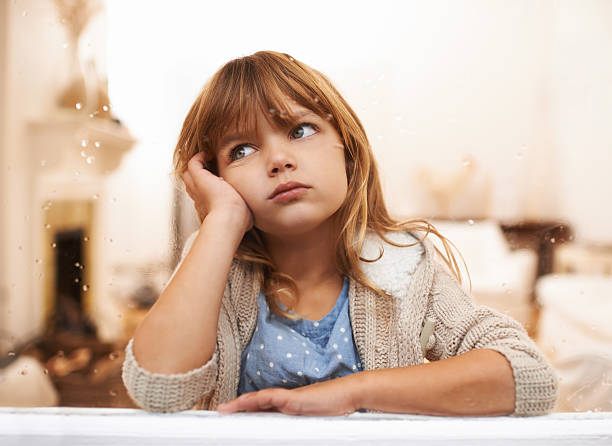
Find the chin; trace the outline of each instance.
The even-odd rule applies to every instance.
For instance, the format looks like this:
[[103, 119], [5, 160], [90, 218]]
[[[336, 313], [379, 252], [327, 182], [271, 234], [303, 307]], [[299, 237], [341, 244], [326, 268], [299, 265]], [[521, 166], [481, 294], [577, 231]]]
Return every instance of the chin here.
[[324, 223], [329, 220], [329, 218], [323, 219], [315, 219], [291, 218], [281, 222], [275, 222], [271, 224], [267, 222], [260, 225], [255, 221], [255, 226], [264, 233], [278, 237], [299, 236], [315, 230], [320, 227]]

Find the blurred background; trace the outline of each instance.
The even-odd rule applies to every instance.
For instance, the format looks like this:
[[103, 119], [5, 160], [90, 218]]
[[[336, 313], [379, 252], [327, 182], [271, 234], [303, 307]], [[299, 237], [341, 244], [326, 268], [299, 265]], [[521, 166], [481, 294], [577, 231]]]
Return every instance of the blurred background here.
[[52, 0], [0, 0], [0, 406], [57, 406], [134, 407], [122, 387], [120, 372], [125, 344], [162, 289], [178, 259], [185, 238], [199, 226], [189, 197], [171, 182], [171, 156], [184, 117], [205, 81], [225, 62], [264, 49], [286, 52], [328, 75], [362, 119], [380, 165], [388, 205], [395, 216], [429, 218], [458, 246], [468, 263], [475, 300], [517, 318], [544, 351], [559, 373], [561, 394], [556, 411], [612, 411], [612, 167], [612, 2], [606, 0], [382, 1], [251, 2]]

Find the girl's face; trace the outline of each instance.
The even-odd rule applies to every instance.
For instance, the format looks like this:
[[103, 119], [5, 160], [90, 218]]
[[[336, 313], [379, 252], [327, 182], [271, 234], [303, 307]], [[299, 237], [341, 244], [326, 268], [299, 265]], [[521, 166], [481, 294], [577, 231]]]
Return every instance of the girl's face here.
[[340, 208], [347, 194], [347, 179], [345, 167], [344, 147], [338, 134], [331, 124], [306, 108], [293, 103], [287, 111], [292, 115], [300, 117], [297, 125], [287, 131], [274, 129], [260, 111], [257, 117], [257, 128], [259, 135], [225, 135], [219, 145], [216, 155], [219, 175], [239, 192], [253, 213], [255, 226], [264, 233], [279, 236], [299, 235], [312, 230], [324, 223]]

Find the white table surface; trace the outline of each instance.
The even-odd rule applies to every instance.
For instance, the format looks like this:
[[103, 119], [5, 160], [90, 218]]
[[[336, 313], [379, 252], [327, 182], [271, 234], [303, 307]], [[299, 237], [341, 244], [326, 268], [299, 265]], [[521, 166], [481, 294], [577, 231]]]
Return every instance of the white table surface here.
[[132, 409], [68, 408], [0, 408], [0, 446], [25, 445], [181, 445], [220, 444], [275, 445], [279, 444], [308, 445], [350, 445], [449, 444], [472, 445], [484, 444], [577, 445], [612, 445], [612, 413], [560, 413], [539, 417], [522, 418], [506, 417], [462, 418], [406, 415], [357, 413], [344, 417], [299, 417], [273, 413], [266, 413], [221, 415], [212, 411], [189, 411], [172, 414], [155, 414]]

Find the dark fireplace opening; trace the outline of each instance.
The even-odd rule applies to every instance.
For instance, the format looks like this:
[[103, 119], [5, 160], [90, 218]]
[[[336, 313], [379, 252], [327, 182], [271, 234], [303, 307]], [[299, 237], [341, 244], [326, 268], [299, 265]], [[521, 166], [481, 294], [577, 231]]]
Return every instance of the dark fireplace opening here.
[[61, 231], [55, 234], [55, 287], [54, 294], [55, 302], [53, 314], [49, 328], [51, 332], [67, 332], [77, 335], [96, 335], [95, 327], [85, 313], [84, 294], [88, 289], [88, 284], [84, 283], [84, 273], [86, 266], [84, 265], [83, 244], [84, 231], [80, 229]]

